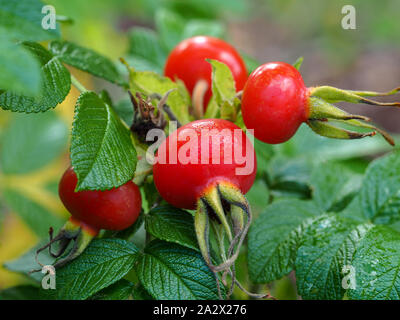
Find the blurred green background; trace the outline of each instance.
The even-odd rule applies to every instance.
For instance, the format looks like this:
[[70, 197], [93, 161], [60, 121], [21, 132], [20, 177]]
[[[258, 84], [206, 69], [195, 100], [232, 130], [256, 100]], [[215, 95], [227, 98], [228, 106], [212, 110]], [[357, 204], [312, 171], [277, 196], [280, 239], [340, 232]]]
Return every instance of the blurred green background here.
[[[53, 0], [44, 2], [55, 6], [57, 14], [69, 17], [73, 20], [73, 24], [61, 24], [63, 38], [93, 49], [116, 61], [121, 55], [137, 68], [161, 71], [163, 62], [169, 50], [184, 37], [206, 30], [211, 34], [227, 39], [246, 56], [250, 65], [277, 60], [292, 63], [300, 56], [305, 58], [301, 71], [307, 86], [314, 86], [324, 84], [350, 89], [385, 91], [400, 85], [400, 18], [400, 0], [365, 1], [357, 0], [344, 1], [298, 0], [106, 0], [99, 1], [91, 0]], [[66, 100], [54, 110], [42, 115], [21, 115], [0, 110], [0, 263], [11, 260], [36, 244], [40, 238], [46, 237], [49, 223], [55, 227], [59, 226], [68, 215], [57, 198], [57, 182], [68, 164], [68, 142], [74, 106], [79, 93], [73, 88]], [[393, 133], [400, 133], [400, 111], [363, 105], [353, 106], [342, 104], [345, 109], [369, 116], [381, 127]], [[88, 88], [99, 90], [107, 87], [115, 101], [127, 99], [126, 94], [117, 87], [73, 69], [74, 75]], [[147, 35], [159, 39], [160, 46], [155, 48], [157, 59], [149, 60], [140, 54], [142, 43], [136, 32], [139, 28], [149, 28], [156, 31]], [[350, 163], [359, 164], [359, 157], [386, 150], [379, 137], [360, 144]], [[342, 6], [352, 4], [356, 9], [356, 30], [345, 30], [341, 28]], [[0, 267], [0, 289], [28, 281], [23, 277]], [[319, 149], [331, 156], [351, 153], [352, 143], [336, 142]], [[259, 182], [249, 195], [250, 202], [259, 200], [261, 192], [267, 192]], [[285, 290], [287, 297], [296, 295], [290, 290], [290, 277], [283, 280], [279, 290]], [[293, 153], [293, 143], [281, 147], [288, 154]], [[308, 145], [306, 152], [312, 153], [318, 146]], [[264, 205], [255, 203], [256, 210]], [[337, 149], [341, 145], [346, 145], [346, 149]]]

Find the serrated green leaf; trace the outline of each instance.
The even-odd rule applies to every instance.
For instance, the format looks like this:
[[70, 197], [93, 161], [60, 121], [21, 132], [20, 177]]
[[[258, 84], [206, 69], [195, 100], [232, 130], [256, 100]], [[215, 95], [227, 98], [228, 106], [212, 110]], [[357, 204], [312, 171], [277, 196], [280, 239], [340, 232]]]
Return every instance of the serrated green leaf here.
[[194, 220], [192, 215], [186, 211], [167, 205], [153, 208], [149, 213], [145, 215], [145, 227], [147, 232], [159, 239], [169, 242], [173, 242], [192, 249], [198, 250], [196, 234], [194, 228]]
[[2, 71], [0, 74], [0, 87], [4, 90], [11, 91], [18, 94], [24, 94], [28, 96], [37, 96], [40, 92], [42, 79], [41, 76], [40, 66], [37, 60], [20, 44], [15, 44], [5, 35], [0, 30], [0, 68]]
[[51, 292], [42, 292], [45, 296], [48, 294], [58, 299], [81, 300], [85, 299], [105, 288], [106, 288], [122, 278], [131, 270], [138, 255], [138, 250], [133, 243], [118, 239], [94, 239], [80, 256], [65, 266], [56, 271], [56, 290], [46, 290]]
[[52, 54], [39, 44], [31, 42], [24, 42], [23, 47], [33, 54], [34, 57], [40, 62], [43, 81], [42, 85], [42, 89], [39, 96], [34, 98], [25, 95], [21, 95], [8, 91], [2, 92], [0, 95], [0, 107], [6, 110], [10, 110], [16, 112], [34, 113], [43, 112], [55, 107], [65, 99], [71, 88], [71, 79], [69, 71], [65, 68], [59, 60], [51, 55]]
[[352, 264], [352, 260], [357, 250], [357, 246], [373, 225], [369, 223], [357, 224], [349, 220], [345, 220], [333, 215], [324, 215], [313, 221], [308, 227], [303, 236], [302, 244], [298, 250], [296, 261], [296, 283], [299, 293], [303, 299], [340, 300], [346, 291], [342, 284], [343, 277], [346, 275], [342, 273], [343, 268]]
[[212, 299], [218, 299], [217, 287], [214, 275], [205, 263], [200, 253], [194, 250], [176, 244], [155, 240], [146, 246], [144, 253], [139, 262], [137, 270], [139, 278], [144, 287], [151, 295], [157, 299], [164, 299], [168, 300], [175, 299], [179, 300]]
[[346, 209], [343, 214], [348, 216], [357, 215], [367, 220], [370, 220], [378, 224], [391, 224], [400, 220], [399, 212], [400, 208], [400, 152], [396, 151], [386, 156], [378, 159], [370, 164], [365, 174], [360, 191], [353, 201]]
[[56, 25], [56, 29], [51, 29], [45, 30], [42, 26], [42, 20], [47, 16], [41, 12], [44, 5], [41, 1], [37, 0], [12, 1], [6, 0], [0, 0], [0, 29], [2, 28], [13, 38], [20, 40], [41, 41], [45, 40], [56, 39], [60, 37], [60, 32], [58, 22]]
[[368, 233], [360, 243], [351, 265], [355, 269], [356, 285], [356, 289], [349, 289], [347, 294], [350, 299], [365, 300], [400, 300], [400, 234], [384, 226], [378, 226], [372, 229]]
[[50, 227], [57, 229], [61, 226], [63, 222], [61, 218], [49, 212], [48, 210], [32, 200], [26, 197], [21, 193], [15, 190], [9, 189], [4, 189], [2, 193], [2, 197], [7, 205], [10, 209], [21, 217], [21, 218], [34, 233], [40, 237], [44, 237], [48, 236], [48, 232]]
[[148, 96], [155, 93], [163, 95], [168, 91], [172, 89], [176, 89], [169, 94], [167, 101], [167, 103], [175, 115], [182, 124], [188, 123], [190, 121], [189, 116], [189, 107], [191, 102], [189, 93], [178, 84], [166, 77], [163, 77], [153, 72], [146, 72], [133, 72], [131, 76], [131, 86], [136, 90]]
[[312, 190], [314, 201], [320, 206], [322, 210], [333, 212], [336, 211], [340, 211], [346, 207], [353, 198], [360, 188], [361, 176], [352, 172], [342, 165], [332, 162], [325, 162], [327, 163], [322, 163], [313, 170], [310, 177], [310, 183]]
[[161, 74], [162, 72], [166, 57], [166, 54], [161, 46], [157, 33], [152, 30], [147, 28], [136, 27], [129, 32], [129, 56], [127, 59], [130, 65], [132, 65], [136, 70], [141, 71], [153, 71]]
[[300, 243], [301, 237], [305, 229], [313, 220], [317, 216], [321, 214], [320, 209], [313, 203], [309, 201], [291, 200], [282, 200], [274, 203], [266, 208], [253, 223], [249, 231], [248, 246], [248, 258], [249, 274], [252, 280], [256, 283], [267, 283], [273, 280], [279, 279], [290, 272], [294, 267], [297, 249]]
[[90, 300], [126, 300], [132, 295], [134, 284], [128, 280], [122, 279], [103, 289], [95, 294], [94, 296], [90, 297]]
[[92, 50], [67, 41], [52, 41], [49, 46], [50, 51], [58, 58], [65, 63], [84, 71], [88, 72], [95, 76], [105, 79], [116, 84], [124, 84], [125, 82], [121, 77], [116, 67], [113, 62], [104, 56]]
[[64, 122], [53, 112], [48, 112], [45, 114], [31, 114], [27, 115], [21, 114], [13, 114], [12, 119], [2, 136], [0, 140], [1, 151], [0, 154], [0, 163], [1, 171], [6, 174], [25, 174], [38, 169], [48, 164], [61, 154], [66, 145], [68, 137], [68, 131]]
[[106, 104], [93, 92], [84, 92], [78, 99], [75, 111], [75, 115], [72, 132], [71, 151], [71, 161], [78, 178], [77, 190], [107, 190], [112, 188], [121, 186], [133, 178], [137, 162], [136, 153], [130, 137], [130, 131], [122, 123], [111, 107]]
[[0, 292], [0, 300], [37, 300], [38, 298], [39, 288], [34, 286], [28, 285], [18, 285], [20, 286], [16, 286], [5, 289], [1, 291]]
[[185, 25], [182, 38], [185, 39], [196, 36], [210, 36], [218, 38], [224, 38], [226, 32], [225, 28], [223, 24], [215, 20], [189, 20], [187, 24]]
[[176, 14], [171, 11], [165, 9], [157, 10], [155, 17], [155, 22], [157, 30], [160, 35], [160, 40], [167, 52], [171, 51], [183, 38], [183, 31], [185, 27], [185, 22], [180, 16]]

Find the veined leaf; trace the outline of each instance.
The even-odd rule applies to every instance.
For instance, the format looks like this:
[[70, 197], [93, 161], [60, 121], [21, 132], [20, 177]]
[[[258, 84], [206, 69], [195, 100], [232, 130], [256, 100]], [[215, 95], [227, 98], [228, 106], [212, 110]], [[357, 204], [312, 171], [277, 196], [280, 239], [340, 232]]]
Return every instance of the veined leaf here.
[[346, 220], [333, 215], [324, 215], [313, 221], [303, 236], [302, 244], [298, 250], [296, 261], [296, 276], [298, 292], [304, 299], [338, 300], [342, 299], [347, 287], [344, 289], [342, 281], [348, 271], [346, 268], [352, 265], [352, 261], [360, 242], [367, 233], [374, 226], [370, 223], [356, 224], [350, 220]]
[[118, 239], [94, 239], [80, 256], [65, 266], [56, 271], [56, 290], [46, 290], [51, 292], [43, 292], [45, 297], [49, 294], [57, 299], [80, 300], [85, 299], [105, 288], [106, 288], [122, 278], [131, 270], [138, 255], [138, 250], [133, 243]]
[[106, 104], [93, 92], [84, 92], [79, 98], [77, 102], [72, 132], [71, 151], [71, 161], [78, 178], [77, 190], [107, 190], [112, 188], [121, 186], [133, 178], [137, 162], [136, 153], [130, 137], [130, 131], [126, 128], [110, 106]]
[[367, 169], [365, 176], [362, 182], [362, 186], [358, 194], [342, 214], [349, 216], [357, 215], [365, 219], [369, 219], [375, 223], [380, 224], [391, 224], [400, 220], [400, 153], [398, 150], [386, 156], [378, 159], [372, 162]]
[[191, 214], [183, 210], [169, 206], [161, 206], [151, 210], [148, 214], [145, 215], [146, 231], [157, 238], [169, 242], [174, 242], [198, 251], [198, 249], [196, 234], [194, 228], [194, 220]]
[[52, 56], [52, 54], [39, 44], [32, 42], [24, 42], [23, 47], [33, 54], [34, 57], [40, 62], [43, 81], [42, 85], [42, 89], [39, 96], [34, 98], [25, 95], [21, 95], [8, 91], [2, 92], [0, 95], [0, 107], [6, 110], [10, 110], [16, 112], [23, 112], [28, 113], [39, 112], [43, 112], [55, 107], [65, 99], [71, 88], [71, 79], [69, 71], [63, 66], [59, 59]]
[[257, 283], [267, 283], [273, 280], [279, 279], [290, 272], [294, 267], [295, 260], [298, 247], [305, 229], [318, 215], [322, 214], [321, 210], [313, 203], [309, 201], [291, 200], [284, 200], [274, 203], [267, 207], [253, 223], [249, 231], [248, 248], [248, 259], [249, 273], [252, 280]]
[[352, 172], [342, 165], [331, 162], [320, 163], [312, 172], [310, 180], [314, 201], [320, 206], [322, 210], [331, 211], [340, 211], [346, 207], [347, 205], [353, 198], [359, 189], [361, 182], [361, 176]]
[[357, 251], [352, 262], [352, 265], [355, 271], [356, 285], [355, 289], [350, 289], [348, 293], [349, 299], [374, 300], [400, 300], [400, 234], [384, 226], [378, 226], [372, 229], [368, 233], [360, 243]]
[[164, 299], [169, 300], [173, 299], [184, 300], [207, 299], [218, 299], [218, 296], [215, 277], [204, 261], [200, 253], [194, 250], [176, 244], [155, 240], [145, 247], [145, 251], [140, 260], [137, 271], [140, 280], [144, 287], [151, 295], [157, 299]]
[[122, 84], [126, 83], [122, 79], [116, 67], [113, 62], [104, 56], [92, 50], [67, 41], [52, 41], [49, 47], [50, 51], [58, 58], [65, 63], [84, 71], [88, 72], [96, 76], [107, 80], [116, 84]]

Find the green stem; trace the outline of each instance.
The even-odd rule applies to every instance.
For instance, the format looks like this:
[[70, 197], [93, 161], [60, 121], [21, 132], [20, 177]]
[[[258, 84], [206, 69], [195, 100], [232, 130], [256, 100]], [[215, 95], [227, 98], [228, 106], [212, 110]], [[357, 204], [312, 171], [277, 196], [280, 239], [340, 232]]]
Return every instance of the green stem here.
[[71, 82], [80, 92], [81, 93], [89, 91], [88, 90], [71, 74]]

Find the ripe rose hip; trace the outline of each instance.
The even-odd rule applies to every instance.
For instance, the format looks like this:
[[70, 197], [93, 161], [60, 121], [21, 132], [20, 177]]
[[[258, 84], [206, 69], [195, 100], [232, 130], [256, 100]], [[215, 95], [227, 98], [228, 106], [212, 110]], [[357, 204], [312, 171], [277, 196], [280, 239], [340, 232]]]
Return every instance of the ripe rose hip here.
[[[223, 271], [228, 273], [236, 260], [252, 219], [251, 212], [248, 202], [244, 195], [252, 187], [256, 173], [256, 160], [254, 148], [245, 133], [237, 126], [230, 121], [219, 119], [204, 119], [189, 123], [180, 128], [173, 133], [160, 145], [156, 156], [158, 161], [153, 167], [154, 182], [159, 193], [169, 203], [177, 207], [196, 210], [194, 221], [199, 247], [204, 259], [213, 272]], [[211, 227], [225, 233], [230, 245], [225, 253], [225, 246], [219, 246], [219, 252], [227, 259], [221, 264], [215, 267], [211, 258], [209, 240], [209, 231]], [[239, 155], [245, 161], [240, 161], [235, 156]], [[233, 274], [233, 283], [237, 283]]]
[[[254, 181], [256, 172], [256, 158], [254, 148], [244, 132], [237, 126], [229, 121], [221, 119], [205, 119], [192, 122], [181, 127], [167, 138], [159, 147], [157, 157], [166, 159], [167, 163], [156, 163], [153, 168], [154, 180], [157, 189], [162, 197], [171, 204], [177, 207], [191, 209], [195, 209], [199, 198], [206, 192], [207, 188], [212, 187], [221, 182], [232, 184], [241, 190], [242, 194], [246, 194], [251, 187]], [[183, 148], [188, 140], [178, 140], [179, 137], [189, 136], [192, 131], [198, 139], [198, 152], [195, 156], [197, 164], [190, 163], [186, 164], [178, 157], [176, 163], [169, 162], [171, 153], [176, 151], [170, 148], [171, 145], [177, 145], [177, 155], [182, 147]], [[232, 156], [232, 163], [224, 163], [224, 147], [227, 145], [231, 146], [233, 153], [240, 152], [241, 156], [245, 156], [246, 162], [239, 164], [234, 156]], [[205, 149], [204, 145], [201, 144], [202, 134], [206, 132], [205, 130], [215, 130], [215, 134], [210, 134], [208, 145], [208, 153]], [[243, 175], [238, 175], [236, 169], [244, 167], [252, 161], [253, 163], [253, 168], [249, 174]], [[202, 153], [206, 153], [208, 164], [202, 164]], [[240, 133], [240, 139], [235, 138], [234, 130]], [[213, 164], [212, 153], [221, 150], [214, 158]]]
[[184, 40], [175, 47], [168, 56], [164, 70], [165, 75], [174, 81], [177, 78], [182, 80], [193, 97], [196, 85], [198, 85], [199, 91], [205, 88], [201, 86], [202, 82], [206, 84], [206, 89], [203, 101], [204, 110], [209, 101], [212, 94], [211, 87], [211, 82], [212, 68], [210, 64], [206, 59], [212, 59], [217, 60], [227, 65], [231, 71], [235, 82], [237, 91], [242, 90], [247, 78], [247, 72], [245, 64], [237, 51], [228, 43], [220, 39], [207, 36], [197, 36]]
[[[359, 91], [345, 90], [327, 86], [313, 87], [307, 88], [298, 70], [285, 62], [270, 62], [260, 66], [252, 72], [247, 81], [243, 90], [241, 108], [244, 123], [248, 129], [253, 129], [256, 138], [266, 143], [273, 144], [283, 143], [291, 138], [304, 121], [314, 132], [325, 137], [343, 139], [356, 139], [375, 135], [378, 131], [390, 144], [394, 145], [393, 138], [384, 131], [368, 123], [370, 119], [364, 116], [350, 114], [330, 104], [334, 102], [366, 103], [370, 105], [391, 106], [400, 106], [399, 102], [385, 103], [372, 100], [366, 97], [389, 95], [399, 92], [399, 88], [383, 93], [368, 91]], [[350, 126], [374, 130], [366, 133], [347, 130], [343, 128], [332, 125], [330, 121], [334, 123], [346, 121]]]
[[140, 213], [142, 201], [139, 188], [131, 181], [119, 187], [110, 190], [102, 191], [95, 190], [91, 191], [84, 191], [74, 192], [78, 181], [76, 175], [72, 168], [69, 168], [64, 174], [59, 184], [59, 196], [64, 205], [73, 217], [77, 220], [81, 221], [90, 226], [97, 229], [118, 230], [122, 230], [132, 225], [137, 219]]
[[254, 134], [256, 138], [264, 142], [272, 144], [281, 143], [290, 139], [297, 130], [301, 123], [307, 120], [309, 112], [307, 101], [307, 89], [299, 72], [292, 66], [286, 63], [280, 62], [273, 62], [262, 65], [252, 72], [247, 81], [242, 96], [242, 113], [244, 122], [247, 128], [254, 129]]
[[[139, 188], [131, 181], [130, 181], [119, 187], [111, 190], [101, 191], [75, 191], [78, 180], [73, 168], [69, 167], [62, 177], [59, 186], [59, 195], [62, 202], [71, 215], [70, 219], [64, 225], [57, 235], [53, 239], [53, 231], [51, 227], [50, 232], [50, 241], [36, 252], [36, 259], [39, 264], [37, 257], [40, 252], [48, 248], [51, 255], [55, 258], [60, 258], [53, 266], [56, 268], [60, 267], [79, 256], [89, 244], [94, 237], [96, 237], [100, 229], [117, 230], [122, 230], [132, 225], [137, 219], [140, 213], [142, 202]], [[59, 241], [59, 250], [55, 253], [52, 252], [52, 244]], [[66, 256], [64, 254], [72, 240], [74, 244]]]

